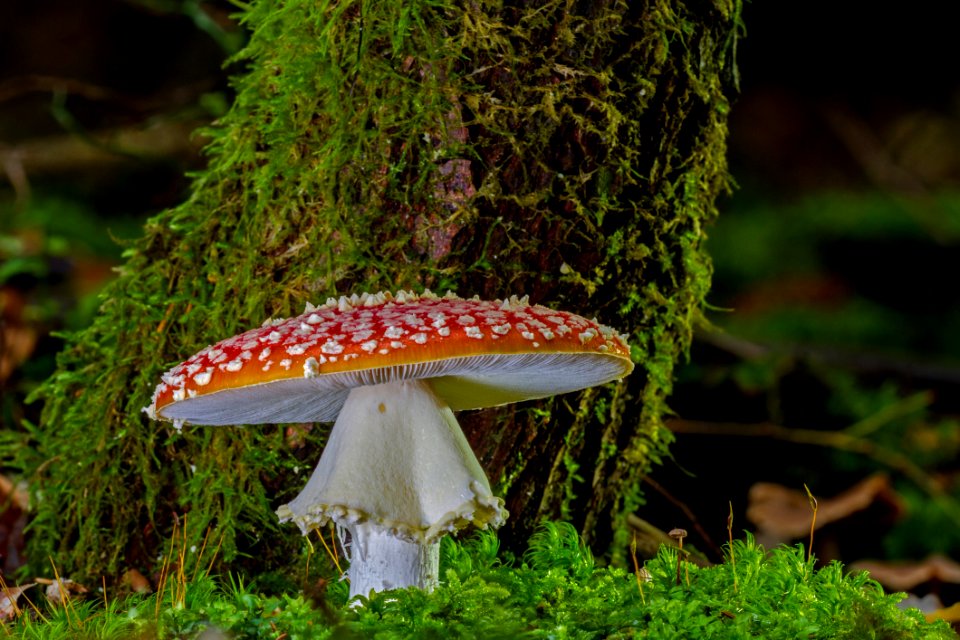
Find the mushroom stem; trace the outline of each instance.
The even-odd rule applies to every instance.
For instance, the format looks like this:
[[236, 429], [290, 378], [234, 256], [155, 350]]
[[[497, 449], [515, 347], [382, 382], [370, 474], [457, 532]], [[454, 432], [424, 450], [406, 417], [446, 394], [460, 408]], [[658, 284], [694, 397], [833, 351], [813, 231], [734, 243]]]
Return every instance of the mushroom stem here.
[[294, 520], [305, 534], [331, 520], [350, 533], [350, 565], [351, 595], [369, 595], [369, 591], [416, 586], [429, 589], [438, 583], [439, 538], [470, 524], [481, 527], [501, 525], [506, 515], [501, 500], [491, 494], [489, 483], [449, 407], [438, 398], [426, 381], [413, 380], [352, 388], [334, 426], [319, 463], [304, 489], [292, 502], [277, 509], [281, 521]]
[[359, 595], [368, 596], [371, 591], [382, 591], [394, 588], [412, 586], [430, 591], [438, 585], [439, 571], [439, 542], [424, 544], [406, 541], [376, 527], [365, 524], [359, 524], [349, 528], [351, 539], [348, 548], [350, 588], [350, 598]]

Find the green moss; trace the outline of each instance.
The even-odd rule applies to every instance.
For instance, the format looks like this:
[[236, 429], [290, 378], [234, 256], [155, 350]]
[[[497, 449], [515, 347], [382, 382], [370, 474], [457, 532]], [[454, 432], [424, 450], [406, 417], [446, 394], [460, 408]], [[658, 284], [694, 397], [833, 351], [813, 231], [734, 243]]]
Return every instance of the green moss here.
[[464, 419], [464, 427], [492, 478], [503, 478], [512, 517], [503, 536], [509, 545], [525, 540], [538, 519], [571, 513], [590, 542], [624, 552], [623, 517], [640, 504], [639, 481], [665, 453], [670, 438], [661, 421], [675, 363], [685, 355], [711, 275], [703, 230], [716, 214], [714, 200], [729, 184], [725, 161], [727, 93], [734, 81], [732, 57], [740, 24], [737, 2], [545, 2], [533, 8], [490, 2], [460, 4], [442, 0], [401, 2], [265, 0], [247, 6], [242, 18], [252, 37], [232, 63], [247, 70], [235, 79], [236, 101], [210, 130], [209, 166], [196, 176], [189, 200], [151, 220], [108, 291], [93, 326], [70, 337], [54, 375], [35, 397], [45, 403], [42, 423], [5, 452], [6, 463], [22, 468], [35, 496], [28, 554], [37, 572], [51, 556], [64, 572], [79, 576], [119, 575], [126, 567], [149, 567], [176, 519], [188, 514], [188, 534], [198, 545], [206, 533], [222, 540], [222, 561], [234, 568], [278, 567], [298, 556], [299, 535], [277, 525], [271, 508], [295, 494], [304, 477], [296, 472], [317, 459], [324, 432], [311, 430], [304, 448], [291, 447], [278, 427], [172, 430], [141, 415], [161, 372], [215, 340], [302, 309], [304, 303], [351, 291], [427, 287], [492, 298], [527, 292], [532, 300], [601, 318], [629, 334], [638, 370], [623, 384], [526, 408], [510, 408]]
[[107, 612], [91, 605], [48, 611], [45, 623], [23, 616], [7, 628], [10, 637], [49, 638], [76, 637], [104, 638], [117, 637], [193, 638], [210, 629], [238, 638], [560, 638], [739, 639], [792, 640], [798, 638], [930, 640], [957, 638], [945, 622], [927, 623], [917, 609], [901, 610], [897, 605], [902, 595], [887, 595], [863, 573], [846, 576], [836, 562], [817, 571], [802, 547], [782, 547], [768, 552], [749, 539], [732, 544], [736, 562], [708, 568], [681, 566], [677, 584], [677, 550], [662, 548], [658, 556], [645, 564], [650, 577], [639, 586], [635, 575], [618, 568], [599, 567], [571, 525], [550, 523], [537, 530], [520, 562], [498, 551], [496, 536], [483, 533], [461, 544], [445, 538], [441, 552], [442, 585], [430, 594], [414, 589], [374, 594], [359, 607], [346, 606], [347, 584], [333, 581], [310, 599], [301, 594], [263, 592], [260, 588], [234, 580], [221, 584], [204, 576], [170, 588], [160, 597], [114, 601]]

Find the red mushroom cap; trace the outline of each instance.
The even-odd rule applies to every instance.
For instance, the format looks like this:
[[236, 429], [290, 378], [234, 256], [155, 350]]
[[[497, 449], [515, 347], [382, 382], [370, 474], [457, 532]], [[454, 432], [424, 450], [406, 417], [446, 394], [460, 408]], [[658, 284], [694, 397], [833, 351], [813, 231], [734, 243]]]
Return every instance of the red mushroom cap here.
[[206, 348], [164, 374], [147, 411], [155, 417], [198, 424], [244, 424], [335, 420], [351, 387], [412, 379], [431, 379], [431, 388], [454, 410], [479, 408], [578, 390], [623, 377], [633, 370], [626, 340], [614, 330], [574, 314], [527, 303], [526, 298], [493, 301], [401, 292], [334, 298], [321, 307], [308, 306], [305, 314], [286, 320], [268, 320], [264, 325]]

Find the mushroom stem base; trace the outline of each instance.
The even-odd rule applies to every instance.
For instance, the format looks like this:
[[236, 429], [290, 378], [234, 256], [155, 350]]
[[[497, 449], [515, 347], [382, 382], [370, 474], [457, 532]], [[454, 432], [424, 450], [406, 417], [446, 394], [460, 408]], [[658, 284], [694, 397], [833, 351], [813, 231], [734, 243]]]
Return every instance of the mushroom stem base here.
[[387, 532], [368, 526], [356, 525], [349, 528], [350, 542], [341, 540], [348, 552], [350, 567], [347, 573], [350, 583], [350, 598], [359, 595], [369, 597], [371, 591], [381, 591], [411, 586], [431, 591], [438, 585], [440, 543], [417, 543], [400, 539]]

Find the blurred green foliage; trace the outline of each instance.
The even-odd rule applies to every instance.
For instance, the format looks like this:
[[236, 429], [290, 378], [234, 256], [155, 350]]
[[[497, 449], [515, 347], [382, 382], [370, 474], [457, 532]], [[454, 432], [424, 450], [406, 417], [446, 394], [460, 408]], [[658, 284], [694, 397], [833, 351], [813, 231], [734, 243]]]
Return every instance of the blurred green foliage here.
[[792, 202], [779, 203], [746, 194], [710, 233], [708, 247], [715, 261], [714, 304], [731, 307], [731, 313], [714, 313], [712, 320], [731, 333], [755, 340], [877, 348], [884, 351], [915, 350], [960, 360], [960, 341], [956, 329], [960, 324], [960, 296], [949, 269], [960, 255], [960, 193], [949, 190], [926, 199], [910, 200], [875, 191], [837, 191], [808, 194]]
[[[809, 193], [789, 202], [774, 202], [753, 192], [742, 193], [712, 231], [708, 245], [715, 262], [712, 321], [716, 329], [700, 334], [703, 347], [680, 373], [680, 386], [702, 400], [692, 411], [699, 419], [784, 427], [803, 431], [803, 442], [815, 442], [820, 431], [819, 448], [802, 445], [779, 449], [774, 464], [754, 459], [748, 483], [771, 479], [796, 487], [809, 482], [822, 497], [840, 492], [858, 479], [878, 471], [891, 473], [904, 513], [885, 529], [860, 532], [875, 540], [882, 537], [882, 551], [892, 557], [923, 557], [933, 552], [960, 554], [960, 407], [955, 400], [960, 382], [960, 293], [953, 274], [960, 261], [960, 193], [947, 191], [913, 199], [872, 190]], [[852, 554], [881, 551], [855, 542], [843, 548]]]
[[143, 220], [134, 216], [118, 216], [105, 221], [101, 214], [76, 199], [37, 196], [21, 207], [9, 201], [0, 201], [0, 311], [5, 328], [7, 355], [26, 347], [11, 342], [24, 340], [31, 345], [27, 358], [7, 373], [9, 377], [3, 381], [1, 424], [13, 426], [24, 414], [23, 401], [26, 395], [53, 372], [59, 333], [82, 329], [90, 323], [99, 305], [99, 291], [113, 277], [112, 267], [120, 262], [123, 240], [138, 236], [142, 231]]

